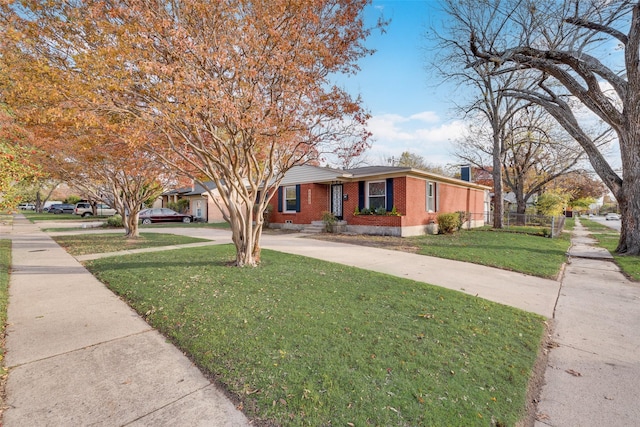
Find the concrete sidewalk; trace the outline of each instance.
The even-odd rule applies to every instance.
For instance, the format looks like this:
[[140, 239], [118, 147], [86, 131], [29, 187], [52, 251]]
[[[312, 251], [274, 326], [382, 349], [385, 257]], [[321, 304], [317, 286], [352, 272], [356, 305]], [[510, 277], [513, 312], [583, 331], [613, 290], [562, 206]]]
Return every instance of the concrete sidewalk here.
[[611, 260], [611, 256], [608, 252], [592, 246], [594, 242], [577, 220], [569, 253], [570, 257], [565, 272], [555, 314], [555, 325], [552, 337], [557, 346], [550, 351], [538, 412], [536, 427], [553, 426], [561, 427], [608, 426], [640, 426], [640, 313], [640, 284], [628, 281]]
[[13, 227], [0, 229], [0, 237], [12, 239], [13, 264], [10, 285], [5, 365], [9, 369], [4, 426], [73, 426], [90, 425], [113, 426], [249, 426], [248, 420], [187, 358], [103, 285], [49, 237], [21, 216], [15, 216]]

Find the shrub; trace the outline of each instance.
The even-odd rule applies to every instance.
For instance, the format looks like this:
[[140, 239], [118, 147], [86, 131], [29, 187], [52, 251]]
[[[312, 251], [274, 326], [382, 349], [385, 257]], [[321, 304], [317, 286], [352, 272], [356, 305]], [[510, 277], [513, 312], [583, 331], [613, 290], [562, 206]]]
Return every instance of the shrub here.
[[458, 211], [457, 213], [459, 217], [459, 223], [458, 230], [460, 230], [462, 228], [463, 224], [471, 220], [471, 216], [470, 212], [462, 211]]
[[81, 201], [82, 199], [81, 197], [73, 195], [72, 195], [68, 197], [62, 202], [70, 204], [75, 204]]
[[107, 219], [107, 226], [112, 227], [119, 228], [123, 227], [123, 222], [122, 218], [120, 214], [117, 214], [112, 216]]
[[439, 234], [451, 234], [460, 229], [461, 225], [460, 216], [458, 213], [442, 213], [437, 215], [438, 230]]
[[333, 213], [326, 211], [322, 213], [322, 220], [324, 224], [325, 228], [325, 231], [329, 233], [333, 231], [333, 226], [337, 221], [337, 219]]
[[375, 209], [375, 214], [378, 215], [386, 215], [387, 212], [386, 209], [387, 208], [381, 207]]
[[167, 207], [177, 212], [182, 213], [186, 213], [189, 207], [189, 200], [187, 199], [181, 199], [176, 202], [169, 202]]

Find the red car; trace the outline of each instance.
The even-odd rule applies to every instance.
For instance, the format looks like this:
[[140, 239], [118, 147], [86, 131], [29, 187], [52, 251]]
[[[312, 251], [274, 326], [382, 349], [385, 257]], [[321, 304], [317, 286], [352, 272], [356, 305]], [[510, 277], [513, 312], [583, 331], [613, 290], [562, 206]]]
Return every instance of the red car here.
[[142, 210], [139, 215], [139, 221], [143, 224], [148, 224], [160, 222], [177, 222], [190, 223], [193, 219], [191, 215], [183, 214], [177, 212], [167, 208], [152, 208]]

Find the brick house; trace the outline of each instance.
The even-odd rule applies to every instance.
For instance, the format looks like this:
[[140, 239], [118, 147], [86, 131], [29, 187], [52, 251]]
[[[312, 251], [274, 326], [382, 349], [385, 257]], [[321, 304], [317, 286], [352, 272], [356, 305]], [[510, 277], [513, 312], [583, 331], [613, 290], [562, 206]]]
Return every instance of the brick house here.
[[463, 212], [470, 213], [468, 227], [484, 226], [484, 219], [489, 209], [489, 191], [488, 187], [411, 168], [378, 166], [341, 170], [304, 165], [292, 168], [286, 175], [270, 203], [269, 226], [275, 228], [303, 229], [314, 222], [322, 221], [323, 212], [331, 212], [342, 221], [347, 232], [400, 236], [412, 236], [433, 232], [438, 213]]

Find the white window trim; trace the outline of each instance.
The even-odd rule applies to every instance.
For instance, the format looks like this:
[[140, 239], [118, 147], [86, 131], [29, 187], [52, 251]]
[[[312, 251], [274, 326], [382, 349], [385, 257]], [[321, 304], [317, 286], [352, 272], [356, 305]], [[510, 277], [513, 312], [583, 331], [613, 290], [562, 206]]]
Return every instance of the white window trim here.
[[[437, 185], [435, 181], [426, 181], [426, 205], [425, 207], [427, 212], [433, 213], [437, 212]], [[430, 202], [430, 198], [432, 201], [433, 209], [429, 209]], [[432, 196], [429, 195], [429, 189], [432, 188]]]
[[[295, 196], [296, 192], [296, 185], [291, 185], [293, 186], [285, 186], [283, 187], [283, 191], [282, 204], [283, 202], [282, 211], [284, 213], [295, 213], [297, 212], [295, 208], [295, 207], [291, 210], [287, 209], [287, 190], [288, 188], [292, 188]], [[292, 199], [288, 199], [291, 200], [296, 200], [296, 205], [297, 203], [297, 198], [295, 197]]]
[[[365, 190], [365, 208], [370, 209], [370, 201], [369, 190], [370, 184], [377, 183], [383, 183], [384, 187], [384, 202], [383, 206], [386, 210], [387, 202], [387, 194], [386, 181], [384, 180], [379, 180], [375, 181], [366, 181]], [[382, 197], [380, 196], [374, 196], [377, 197]]]

